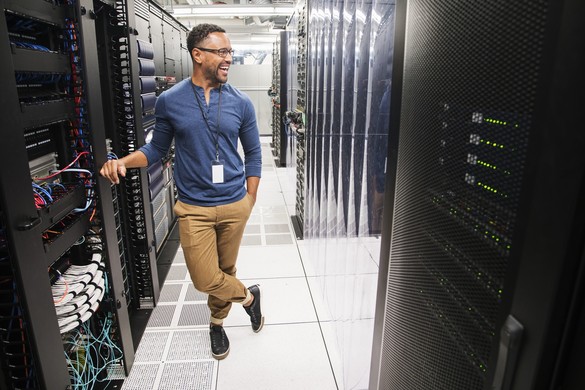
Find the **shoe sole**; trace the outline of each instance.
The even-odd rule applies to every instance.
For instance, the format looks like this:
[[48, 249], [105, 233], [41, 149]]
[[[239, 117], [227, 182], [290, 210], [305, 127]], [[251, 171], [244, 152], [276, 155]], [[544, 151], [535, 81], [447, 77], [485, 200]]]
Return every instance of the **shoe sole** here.
[[263, 327], [264, 323], [264, 316], [261, 317], [261, 322], [259, 328], [256, 330], [253, 329], [254, 332], [257, 333], [261, 331]]
[[212, 356], [217, 360], [221, 360], [225, 359], [228, 355], [230, 351], [229, 347], [228, 350], [222, 354], [214, 354], [212, 351]]
[[[253, 332], [256, 333], [260, 332], [262, 330], [264, 323], [264, 316], [262, 316], [261, 319], [260, 325], [258, 329], [256, 330], [255, 331], [252, 327]], [[258, 289], [260, 294], [260, 302], [261, 304], [262, 295], [261, 291], [260, 284], [257, 284]]]

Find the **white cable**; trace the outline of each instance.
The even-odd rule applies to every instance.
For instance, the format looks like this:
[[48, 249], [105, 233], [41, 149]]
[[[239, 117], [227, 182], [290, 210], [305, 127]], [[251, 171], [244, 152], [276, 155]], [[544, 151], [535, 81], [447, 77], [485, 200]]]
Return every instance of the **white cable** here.
[[74, 312], [82, 305], [91, 299], [92, 296], [96, 294], [96, 289], [103, 288], [104, 282], [103, 272], [104, 271], [100, 270], [96, 273], [96, 277], [85, 287], [87, 288], [77, 295], [70, 301], [64, 305], [56, 305], [56, 311], [58, 316], [66, 315], [66, 314]]
[[103, 296], [104, 292], [104, 278], [100, 283], [99, 289], [96, 294], [89, 298], [87, 302], [82, 305], [71, 315], [66, 316], [58, 318], [59, 326], [62, 327], [71, 322], [79, 319], [83, 317], [83, 316], [89, 309], [95, 305], [95, 303], [100, 301]]
[[62, 326], [60, 324], [60, 333], [62, 334], [69, 331], [74, 329], [82, 324], [90, 318], [98, 309], [105, 292], [106, 291], [102, 290], [100, 295], [96, 302], [92, 305], [90, 309], [85, 312], [78, 321], [73, 322], [68, 325]]

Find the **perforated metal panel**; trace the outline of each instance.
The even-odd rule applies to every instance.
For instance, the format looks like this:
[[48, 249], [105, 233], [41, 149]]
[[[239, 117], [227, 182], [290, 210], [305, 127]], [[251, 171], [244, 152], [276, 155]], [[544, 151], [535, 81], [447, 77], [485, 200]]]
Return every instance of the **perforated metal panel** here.
[[151, 315], [147, 327], [166, 327], [171, 326], [172, 321], [176, 306], [177, 305], [158, 305], [153, 311]]
[[510, 261], [527, 150], [529, 144], [538, 79], [541, 66], [547, 8], [545, 1], [496, 1], [482, 2], [413, 0], [408, 2], [408, 14], [397, 179], [380, 381], [380, 389], [428, 389], [463, 390], [482, 389], [494, 347], [499, 309], [506, 290], [504, 283]]
[[165, 363], [162, 374], [158, 390], [175, 390], [179, 389], [200, 390], [211, 390], [214, 367], [214, 361], [202, 361], [200, 362], [172, 363]]
[[180, 294], [184, 284], [165, 284], [162, 290], [159, 298], [159, 302], [178, 302]]
[[145, 332], [141, 338], [135, 357], [135, 362], [158, 362], [163, 360], [163, 355], [170, 332], [166, 331], [164, 332]]
[[186, 265], [175, 265], [170, 267], [166, 280], [169, 281], [184, 281], [188, 273]]
[[187, 288], [187, 292], [185, 297], [185, 301], [207, 301], [207, 294], [205, 294], [195, 289], [193, 285], [189, 284]]
[[166, 360], [171, 361], [200, 360], [212, 358], [210, 350], [209, 331], [206, 327], [205, 329], [182, 331], [175, 331], [172, 337], [171, 343]]
[[177, 251], [177, 252], [173, 261], [173, 264], [177, 265], [178, 264], [185, 264], [185, 259], [184, 254], [182, 250]]
[[183, 305], [180, 315], [178, 326], [198, 326], [209, 325], [210, 311], [206, 303], [204, 304], [187, 304]]
[[152, 389], [156, 379], [159, 368], [159, 362], [154, 364], [134, 364], [131, 371], [133, 373], [123, 382], [122, 390], [143, 390]]

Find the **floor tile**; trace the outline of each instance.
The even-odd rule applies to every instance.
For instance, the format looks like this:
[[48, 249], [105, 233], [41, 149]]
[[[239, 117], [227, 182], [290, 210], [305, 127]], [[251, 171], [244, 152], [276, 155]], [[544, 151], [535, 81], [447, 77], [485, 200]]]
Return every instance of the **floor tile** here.
[[237, 267], [238, 277], [244, 279], [260, 279], [290, 277], [304, 277], [304, 272], [298, 251], [296, 245], [282, 245], [280, 246], [242, 247], [239, 252]]
[[251, 234], [260, 234], [261, 232], [261, 224], [254, 224], [248, 223], [245, 228], [244, 234], [246, 235]]
[[261, 246], [262, 244], [262, 237], [259, 235], [244, 235], [242, 239], [241, 244], [242, 247], [249, 246]]
[[267, 245], [282, 245], [291, 244], [294, 242], [291, 233], [287, 233], [289, 234], [275, 234], [267, 235], [265, 236], [266, 244]]
[[229, 357], [219, 363], [217, 390], [298, 390], [302, 389], [313, 390], [333, 390], [337, 389], [321, 335], [320, 329], [317, 323], [281, 325], [267, 325], [259, 334], [254, 334], [249, 328], [241, 327], [227, 329], [231, 348]]
[[[245, 279], [241, 278], [242, 282], [247, 286], [259, 283], [261, 287], [261, 301], [262, 312], [265, 318], [265, 324], [285, 324], [309, 322], [314, 322], [317, 320], [307, 283], [305, 278], [289, 278], [267, 279], [262, 280], [256, 279]], [[232, 309], [228, 317], [224, 322], [224, 326], [249, 326], [250, 322], [250, 318], [240, 305], [233, 305]]]

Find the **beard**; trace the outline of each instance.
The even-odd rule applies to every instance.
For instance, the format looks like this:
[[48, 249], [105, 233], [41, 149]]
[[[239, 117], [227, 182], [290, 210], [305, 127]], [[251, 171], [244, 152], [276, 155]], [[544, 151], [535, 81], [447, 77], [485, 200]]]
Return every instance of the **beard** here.
[[221, 76], [220, 73], [219, 64], [218, 66], [214, 68], [210, 67], [206, 68], [205, 73], [206, 78], [212, 83], [223, 84], [227, 82], [227, 76]]

